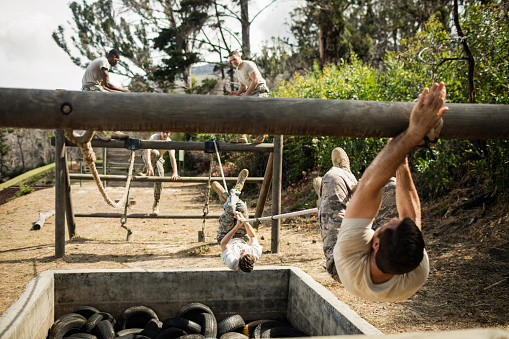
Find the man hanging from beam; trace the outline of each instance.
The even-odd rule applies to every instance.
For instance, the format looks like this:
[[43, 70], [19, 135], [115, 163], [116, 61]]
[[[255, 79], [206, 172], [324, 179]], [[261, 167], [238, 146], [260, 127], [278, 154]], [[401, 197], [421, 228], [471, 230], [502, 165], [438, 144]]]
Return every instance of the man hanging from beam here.
[[[421, 215], [419, 198], [411, 176], [407, 157], [414, 147], [420, 144], [429, 131], [439, 124], [448, 107], [443, 107], [446, 95], [445, 83], [435, 84], [429, 89], [424, 89], [411, 113], [408, 128], [388, 143], [367, 168], [358, 183], [350, 170], [348, 156], [342, 149], [338, 150], [333, 168], [322, 178], [320, 196], [319, 221], [327, 263], [326, 269], [335, 280], [339, 281], [354, 295], [375, 301], [400, 301], [409, 298], [423, 285], [429, 273], [429, 261], [421, 231]], [[396, 206], [400, 218], [394, 218], [374, 231], [372, 225], [381, 205], [384, 187], [391, 179], [396, 172]]]
[[229, 268], [236, 271], [241, 270], [248, 273], [253, 271], [255, 262], [259, 259], [262, 253], [262, 247], [259, 243], [255, 231], [249, 223], [241, 220], [248, 218], [248, 211], [246, 203], [239, 198], [243, 186], [248, 176], [248, 169], [243, 169], [240, 173], [236, 184], [228, 194], [224, 188], [216, 181], [212, 183], [212, 187], [218, 195], [221, 202], [224, 202], [224, 211], [219, 220], [219, 226], [217, 234], [217, 240], [221, 247], [223, 263]]

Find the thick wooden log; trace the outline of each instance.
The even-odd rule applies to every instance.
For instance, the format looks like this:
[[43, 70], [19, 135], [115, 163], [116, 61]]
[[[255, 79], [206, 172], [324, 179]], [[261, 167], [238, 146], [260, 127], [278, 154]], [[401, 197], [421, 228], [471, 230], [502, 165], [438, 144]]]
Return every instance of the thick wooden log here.
[[[133, 176], [132, 181], [143, 182], [173, 182], [177, 183], [182, 182], [189, 182], [204, 183], [208, 181], [208, 177], [181, 177], [176, 181], [172, 180], [170, 176], [165, 177], [149, 176]], [[115, 181], [127, 181], [127, 175], [99, 175], [100, 180]], [[95, 180], [91, 174], [79, 174], [70, 174], [70, 179], [79, 180]], [[248, 177], [246, 182], [251, 183], [262, 183], [264, 179], [263, 177]], [[225, 180], [229, 182], [236, 182], [237, 177], [225, 177]], [[222, 177], [212, 177], [211, 180], [214, 181], [222, 181]]]
[[[261, 217], [263, 212], [272, 180], [273, 168], [273, 153], [270, 153], [267, 163], [266, 167], [265, 174], [259, 196], [255, 214], [255, 218]], [[258, 225], [254, 224], [253, 227], [258, 228]]]
[[[283, 135], [276, 135], [274, 138], [273, 168], [272, 200], [272, 215], [277, 215], [281, 214], [281, 200], [282, 178], [282, 169], [283, 147]], [[280, 236], [280, 221], [281, 220], [277, 219], [272, 220], [271, 237], [271, 253], [278, 253], [280, 246], [279, 240]]]
[[66, 212], [65, 189], [65, 169], [67, 165], [65, 158], [65, 153], [66, 154], [64, 142], [65, 137], [63, 131], [57, 130], [55, 133], [56, 138], [55, 157], [55, 258], [63, 258], [65, 254], [65, 222]]
[[[176, 132], [201, 133], [234, 133], [363, 137], [394, 137], [407, 127], [410, 112], [415, 103], [273, 98], [159, 94], [143, 93], [101, 93], [76, 91], [0, 88], [0, 127], [11, 127], [49, 129], [62, 129], [66, 128], [96, 130], [149, 131], [170, 130]], [[451, 108], [444, 117], [444, 125], [440, 137], [444, 139], [509, 139], [509, 105], [465, 104], [446, 104]]]

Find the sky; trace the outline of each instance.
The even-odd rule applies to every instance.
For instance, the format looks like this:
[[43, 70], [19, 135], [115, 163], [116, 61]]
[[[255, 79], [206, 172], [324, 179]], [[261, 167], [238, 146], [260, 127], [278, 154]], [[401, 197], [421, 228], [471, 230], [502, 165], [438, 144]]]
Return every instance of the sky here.
[[[0, 87], [9, 88], [53, 89], [80, 90], [84, 70], [73, 64], [65, 52], [56, 45], [51, 36], [52, 32], [56, 30], [59, 25], [64, 25], [71, 20], [72, 13], [68, 6], [69, 0], [51, 0], [47, 1], [39, 0], [0, 0]], [[304, 0], [278, 0], [262, 12], [251, 25], [251, 46], [252, 52], [256, 53], [265, 42], [270, 40], [272, 36], [289, 36], [288, 28], [284, 23], [289, 20], [289, 13]], [[250, 0], [249, 12], [251, 18], [263, 7], [271, 1], [268, 0]], [[114, 84], [121, 86], [128, 86], [129, 79], [116, 76], [112, 74], [110, 78]]]

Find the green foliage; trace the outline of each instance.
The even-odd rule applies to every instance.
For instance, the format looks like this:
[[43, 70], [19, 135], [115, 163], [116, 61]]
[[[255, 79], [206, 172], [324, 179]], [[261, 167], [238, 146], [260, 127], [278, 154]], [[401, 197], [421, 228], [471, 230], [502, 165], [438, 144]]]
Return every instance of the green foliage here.
[[34, 188], [31, 186], [23, 184], [21, 184], [18, 191], [14, 194], [13, 198], [15, 198], [23, 196], [29, 194], [34, 191]]
[[[449, 33], [441, 10], [438, 15], [433, 16], [417, 34], [401, 40], [401, 51], [387, 53], [381, 70], [371, 67], [354, 56], [347, 62], [342, 60], [334, 65], [326, 65], [321, 71], [316, 62], [313, 70], [303, 75], [294, 75], [290, 81], [282, 81], [271, 95], [278, 97], [354, 100], [413, 101], [424, 88], [438, 81], [445, 81], [448, 92], [447, 101], [455, 103], [469, 103], [468, 66], [464, 49], [459, 38]], [[483, 187], [485, 194], [495, 195], [501, 199], [509, 199], [509, 173], [507, 169], [509, 160], [509, 140], [490, 140], [487, 144], [487, 153], [480, 152], [479, 141], [459, 140], [440, 141], [433, 149], [434, 158], [428, 149], [418, 148], [409, 156], [419, 191], [426, 197], [433, 198], [438, 197], [454, 187], [472, 186]], [[475, 100], [480, 103], [509, 104], [509, 33], [507, 5], [496, 1], [489, 5], [468, 5], [460, 18], [460, 23], [476, 62], [474, 72]], [[285, 181], [290, 183], [303, 177], [304, 173], [313, 170], [324, 172], [331, 166], [330, 153], [334, 147], [341, 146], [349, 153], [353, 172], [358, 177], [384, 145], [385, 139], [358, 139], [314, 136], [316, 137], [285, 137], [284, 154]]]

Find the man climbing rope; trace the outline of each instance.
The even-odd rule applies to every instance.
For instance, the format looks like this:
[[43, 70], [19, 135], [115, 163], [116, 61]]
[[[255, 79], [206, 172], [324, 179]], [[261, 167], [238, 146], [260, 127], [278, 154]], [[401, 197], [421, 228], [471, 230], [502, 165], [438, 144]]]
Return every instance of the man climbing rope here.
[[[429, 272], [429, 261], [421, 231], [421, 215], [419, 198], [412, 180], [407, 157], [411, 150], [421, 142], [430, 130], [439, 125], [447, 107], [442, 107], [446, 96], [446, 89], [444, 83], [432, 85], [430, 90], [424, 89], [411, 113], [408, 128], [385, 146], [365, 171], [358, 184], [350, 169], [348, 155], [341, 149], [336, 149], [336, 155], [333, 159], [334, 166], [321, 180], [319, 221], [327, 263], [327, 271], [348, 290], [354, 295], [375, 301], [400, 301], [409, 298], [424, 284]], [[371, 225], [380, 208], [383, 190], [392, 177], [396, 172], [396, 202], [399, 218], [393, 218], [373, 232]]]
[[[235, 73], [240, 84], [239, 90], [230, 92], [229, 96], [247, 96], [268, 97], [270, 92], [263, 77], [262, 76], [258, 68], [254, 62], [242, 59], [238, 51], [232, 51], [229, 56], [231, 64], [236, 68]], [[246, 134], [242, 134], [229, 142], [236, 143], [246, 143], [248, 142]], [[254, 138], [253, 143], [262, 143], [268, 135], [260, 135], [255, 140]]]
[[[175, 181], [180, 177], [177, 171], [177, 165], [174, 150], [169, 150], [163, 149], [159, 150], [155, 149], [145, 149], [144, 153], [142, 153], [142, 158], [145, 164], [145, 173], [142, 175], [164, 177], [164, 161], [163, 157], [164, 153], [168, 151], [169, 157], [173, 172], [171, 178], [171, 179]], [[154, 183], [154, 192], [153, 215], [159, 215], [159, 204], [163, 185], [161, 181]], [[170, 136], [172, 132], [164, 131], [153, 135], [148, 139], [151, 141], [171, 141]]]
[[224, 202], [224, 211], [219, 220], [219, 226], [217, 236], [217, 240], [221, 247], [223, 263], [229, 268], [236, 271], [241, 270], [248, 273], [253, 271], [254, 265], [262, 253], [262, 247], [259, 243], [255, 232], [251, 225], [247, 222], [241, 221], [249, 216], [247, 206], [244, 201], [240, 200], [239, 196], [246, 180], [248, 176], [248, 169], [243, 169], [240, 173], [236, 184], [230, 191], [229, 196], [223, 187], [217, 182], [213, 182], [212, 186], [214, 190], [218, 195], [221, 202]]
[[[82, 91], [107, 92], [130, 92], [127, 87], [118, 87], [112, 84], [109, 79], [109, 65], [113, 67], [117, 65], [120, 59], [120, 52], [113, 48], [107, 55], [106, 57], [101, 57], [94, 60], [87, 66], [82, 81]], [[118, 131], [113, 132], [111, 137], [103, 131], [96, 131], [96, 135], [100, 137], [103, 141], [108, 141], [112, 138], [128, 138], [128, 134]]]

